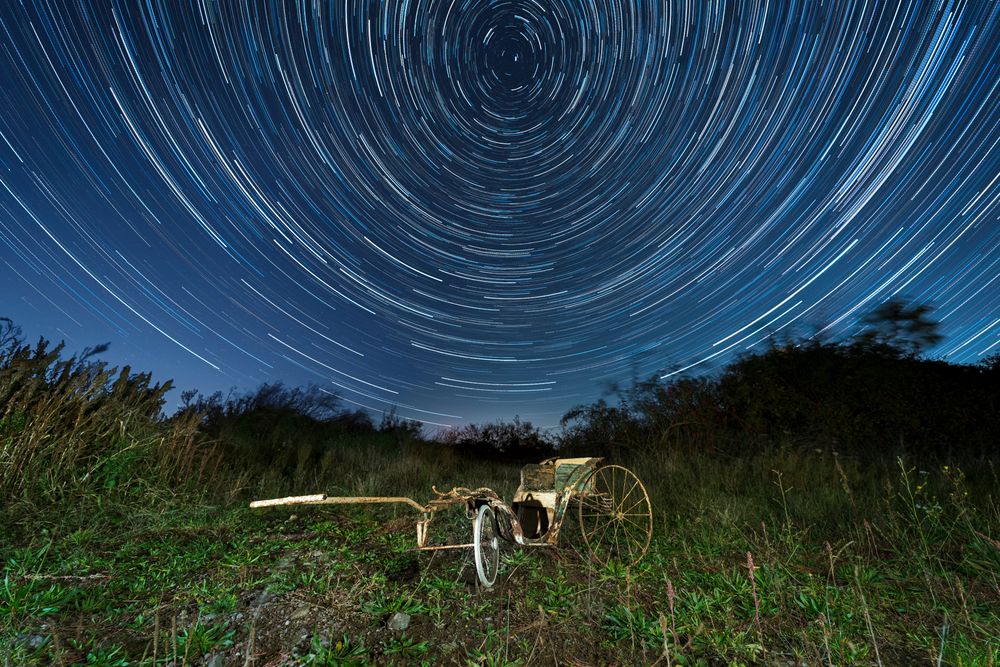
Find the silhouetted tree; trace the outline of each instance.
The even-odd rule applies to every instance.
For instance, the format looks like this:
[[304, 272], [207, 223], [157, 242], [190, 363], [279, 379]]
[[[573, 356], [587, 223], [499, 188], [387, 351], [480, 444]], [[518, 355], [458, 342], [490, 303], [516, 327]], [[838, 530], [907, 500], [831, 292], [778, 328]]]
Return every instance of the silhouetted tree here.
[[283, 473], [316, 465], [328, 449], [349, 436], [371, 434], [375, 430], [370, 416], [362, 410], [350, 411], [342, 409], [339, 396], [313, 385], [303, 388], [289, 388], [279, 382], [262, 384], [255, 390], [243, 393], [231, 391], [227, 397], [218, 391], [206, 397], [191, 391], [182, 392], [182, 406], [175, 417], [194, 416], [200, 419], [202, 433], [222, 444], [226, 458], [231, 464], [264, 467]]
[[872, 347], [896, 350], [911, 356], [916, 356], [939, 343], [943, 338], [939, 331], [939, 323], [929, 317], [934, 308], [926, 304], [907, 304], [903, 299], [896, 297], [883, 303], [862, 319], [866, 329], [857, 339], [858, 343]]
[[0, 317], [0, 351], [5, 351], [12, 350], [21, 344], [22, 340], [22, 331], [10, 318]]
[[379, 432], [386, 432], [393, 433], [403, 438], [409, 438], [414, 439], [419, 438], [423, 427], [423, 422], [402, 417], [398, 415], [395, 405], [388, 410], [384, 412], [378, 428]]
[[523, 463], [536, 462], [554, 454], [554, 446], [541, 432], [528, 421], [522, 421], [516, 416], [512, 422], [499, 421], [480, 425], [472, 424], [445, 432], [442, 437], [442, 441], [453, 446], [460, 453], [479, 458], [488, 458]]
[[569, 410], [562, 420], [561, 452], [619, 457], [668, 447], [673, 453], [688, 447], [741, 454], [771, 446], [828, 447], [841, 453], [868, 457], [909, 452], [996, 456], [1000, 439], [1000, 354], [970, 366], [919, 357], [919, 353], [942, 340], [930, 306], [907, 304], [897, 299], [881, 305], [864, 320], [868, 330], [858, 337], [840, 342], [815, 338], [772, 344], [768, 349], [744, 355], [728, 364], [721, 373], [693, 378], [651, 379], [619, 392], [617, 404], [604, 399]]

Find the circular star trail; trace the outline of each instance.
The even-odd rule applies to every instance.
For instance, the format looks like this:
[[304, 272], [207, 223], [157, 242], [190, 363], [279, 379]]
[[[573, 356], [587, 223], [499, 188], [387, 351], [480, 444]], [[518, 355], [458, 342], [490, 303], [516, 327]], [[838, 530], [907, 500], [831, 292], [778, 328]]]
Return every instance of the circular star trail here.
[[1000, 351], [1000, 104], [1000, 5], [990, 2], [852, 2], [540, 0], [428, 0], [261, 3], [153, 0], [142, 3], [7, 2], [0, 9], [0, 254], [5, 311], [31, 332], [84, 345], [111, 338], [115, 359], [204, 390], [274, 381], [317, 384], [354, 405], [444, 425], [520, 414], [548, 426], [572, 405], [597, 399], [604, 383], [704, 371], [783, 332], [851, 333], [859, 317], [894, 294], [935, 305], [947, 339], [934, 354], [969, 363]]

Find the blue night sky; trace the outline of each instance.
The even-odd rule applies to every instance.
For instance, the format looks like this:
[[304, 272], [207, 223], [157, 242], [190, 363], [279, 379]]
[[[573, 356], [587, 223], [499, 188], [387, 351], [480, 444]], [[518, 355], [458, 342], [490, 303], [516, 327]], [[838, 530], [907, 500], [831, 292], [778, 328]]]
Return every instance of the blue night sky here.
[[968, 364], [1000, 351], [1000, 3], [807, 1], [431, 0], [243, 3], [187, 0], [7, 1], [0, 6], [0, 311], [32, 338], [65, 339], [70, 350], [110, 341], [103, 359], [207, 392], [280, 380], [294, 386], [314, 383], [377, 415], [394, 405], [403, 416], [443, 425], [515, 416], [549, 427], [572, 405], [597, 399], [609, 381], [710, 370], [778, 333], [849, 335], [860, 317], [893, 295], [936, 306], [946, 339], [932, 354]]

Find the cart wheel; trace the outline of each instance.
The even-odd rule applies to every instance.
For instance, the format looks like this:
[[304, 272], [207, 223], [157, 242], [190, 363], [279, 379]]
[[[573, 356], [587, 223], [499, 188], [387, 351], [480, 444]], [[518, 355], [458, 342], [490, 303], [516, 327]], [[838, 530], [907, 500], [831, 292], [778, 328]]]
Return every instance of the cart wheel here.
[[652, 533], [652, 513], [650, 500], [643, 484], [631, 471], [619, 465], [606, 465], [595, 470], [583, 486], [588, 490], [577, 495], [580, 525], [585, 542], [595, 559], [605, 564], [613, 560], [627, 566], [635, 565], [646, 554]]
[[500, 541], [495, 513], [489, 505], [481, 505], [474, 521], [473, 532], [473, 544], [476, 569], [480, 581], [485, 588], [490, 588], [495, 582], [498, 570]]

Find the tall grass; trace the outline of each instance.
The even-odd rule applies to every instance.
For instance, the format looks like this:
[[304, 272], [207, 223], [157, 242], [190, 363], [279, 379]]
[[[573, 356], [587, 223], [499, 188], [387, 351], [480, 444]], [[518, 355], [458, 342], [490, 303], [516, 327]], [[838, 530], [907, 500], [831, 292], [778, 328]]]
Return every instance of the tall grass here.
[[0, 496], [36, 504], [61, 502], [92, 489], [107, 489], [139, 483], [203, 479], [212, 460], [201, 450], [196, 419], [164, 420], [160, 413], [171, 382], [154, 383], [149, 373], [133, 373], [129, 367], [115, 368], [92, 358], [100, 349], [65, 357], [63, 344], [53, 346], [44, 339], [32, 346], [23, 342], [16, 327], [8, 320], [0, 320]]
[[164, 397], [173, 383], [155, 383], [149, 373], [133, 373], [129, 367], [116, 368], [96, 359], [101, 347], [67, 357], [63, 344], [54, 345], [43, 339], [33, 346], [22, 341], [19, 330], [8, 320], [0, 320], [0, 496], [20, 508], [42, 511], [113, 497], [117, 504], [139, 504], [179, 493], [190, 500], [200, 498], [229, 503], [257, 496], [300, 492], [309, 489], [347, 495], [427, 495], [432, 484], [466, 484], [471, 471], [498, 486], [506, 485], [505, 466], [475, 461], [475, 452], [420, 438], [420, 425], [388, 413], [377, 428], [364, 413], [341, 411], [336, 397], [314, 387], [301, 389], [272, 384], [244, 394], [202, 396], [187, 391], [184, 405], [174, 416], [163, 415]]

